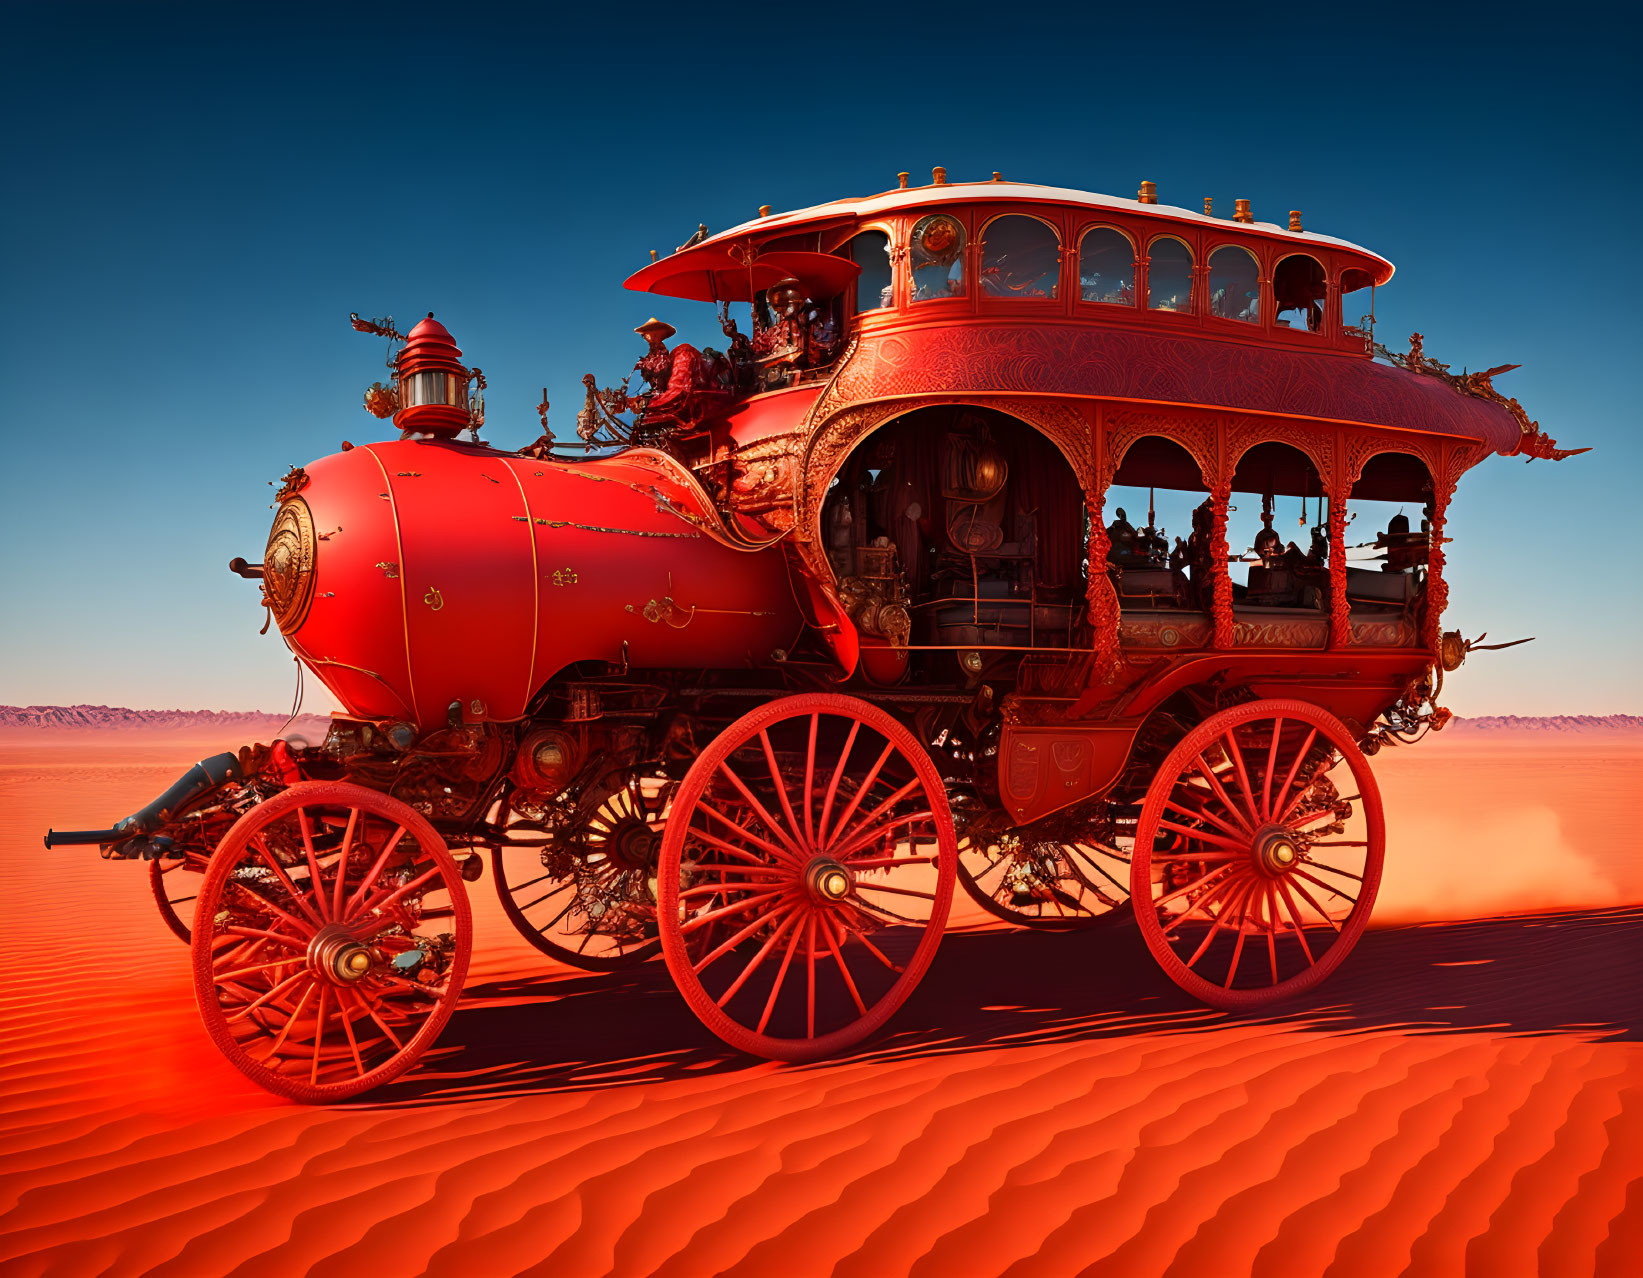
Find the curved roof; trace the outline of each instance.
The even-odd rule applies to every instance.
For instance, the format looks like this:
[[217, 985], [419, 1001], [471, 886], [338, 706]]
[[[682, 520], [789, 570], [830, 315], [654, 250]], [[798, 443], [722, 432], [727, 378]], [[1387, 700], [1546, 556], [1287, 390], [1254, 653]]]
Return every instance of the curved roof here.
[[1377, 274], [1376, 285], [1387, 283], [1396, 268], [1390, 261], [1350, 241], [1306, 231], [1291, 231], [1285, 226], [1268, 222], [1241, 223], [1183, 208], [1072, 189], [1025, 183], [983, 181], [900, 188], [867, 197], [848, 198], [750, 220], [704, 239], [704, 246], [754, 233], [762, 237], [784, 230], [797, 230], [811, 222], [864, 218], [928, 205], [932, 206], [961, 201], [1025, 201], [1114, 210], [1145, 217], [1233, 229], [1277, 239], [1343, 249], [1366, 256], [1384, 267], [1384, 274]]

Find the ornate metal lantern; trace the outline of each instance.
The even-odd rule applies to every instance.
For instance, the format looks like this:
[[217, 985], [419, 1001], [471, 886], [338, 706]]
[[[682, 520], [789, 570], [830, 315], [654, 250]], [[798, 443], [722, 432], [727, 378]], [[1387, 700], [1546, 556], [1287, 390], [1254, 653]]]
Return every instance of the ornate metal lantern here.
[[447, 329], [430, 314], [412, 329], [398, 357], [399, 406], [394, 418], [395, 424], [408, 433], [451, 438], [472, 424], [469, 402], [470, 371], [460, 360], [461, 353]]

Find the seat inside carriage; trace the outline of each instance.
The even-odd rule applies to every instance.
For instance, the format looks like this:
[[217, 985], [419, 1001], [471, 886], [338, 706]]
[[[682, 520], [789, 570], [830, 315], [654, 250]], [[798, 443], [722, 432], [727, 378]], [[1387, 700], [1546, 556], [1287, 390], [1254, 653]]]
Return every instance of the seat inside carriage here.
[[[1086, 598], [1090, 528], [1085, 498], [1074, 471], [1057, 447], [1028, 424], [998, 411], [952, 404], [915, 411], [881, 428], [850, 455], [828, 491], [821, 526], [843, 603], [862, 629], [869, 651], [875, 647], [1064, 649], [1088, 642]], [[1196, 462], [1181, 443], [1149, 435], [1126, 449], [1106, 502], [1107, 573], [1120, 604], [1120, 636], [1124, 647], [1208, 648], [1212, 642], [1216, 581], [1225, 576], [1239, 646], [1328, 647], [1331, 592], [1330, 504], [1316, 466], [1300, 449], [1274, 440], [1256, 444], [1242, 456], [1233, 476], [1226, 547], [1216, 546], [1212, 501]], [[1397, 506], [1373, 540], [1346, 546], [1345, 596], [1355, 642], [1377, 647], [1415, 645], [1429, 562], [1431, 481], [1422, 462], [1407, 454], [1383, 453], [1369, 460], [1341, 519], [1349, 527], [1367, 504]], [[1417, 527], [1402, 510], [1424, 511]], [[1157, 510], [1160, 501], [1175, 513], [1168, 521]]]

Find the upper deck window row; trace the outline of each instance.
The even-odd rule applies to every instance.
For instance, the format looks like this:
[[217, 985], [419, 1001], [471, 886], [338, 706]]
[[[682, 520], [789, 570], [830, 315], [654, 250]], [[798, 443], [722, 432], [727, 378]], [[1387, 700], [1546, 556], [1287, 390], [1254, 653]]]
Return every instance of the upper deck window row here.
[[[1200, 264], [1195, 248], [1184, 236], [1161, 230], [1141, 240], [1120, 226], [1096, 223], [1080, 230], [1074, 256], [1076, 302], [1208, 318], [1233, 324], [1261, 327], [1266, 320], [1262, 307], [1271, 306], [1271, 326], [1300, 334], [1323, 334], [1331, 285], [1324, 264], [1309, 252], [1286, 252], [1272, 264], [1270, 281], [1252, 247], [1234, 243], [1206, 244], [1207, 260]], [[914, 305], [979, 297], [988, 301], [1050, 303], [1060, 298], [1064, 257], [1061, 233], [1049, 219], [1025, 213], [1001, 213], [983, 223], [972, 246], [964, 217], [938, 211], [921, 216], [913, 223], [903, 258], [906, 302]], [[858, 313], [889, 308], [896, 303], [895, 246], [886, 230], [868, 229], [851, 238], [845, 251], [861, 268], [855, 308]], [[1338, 288], [1342, 295], [1370, 285], [1372, 277], [1360, 267], [1348, 267], [1339, 275]]]

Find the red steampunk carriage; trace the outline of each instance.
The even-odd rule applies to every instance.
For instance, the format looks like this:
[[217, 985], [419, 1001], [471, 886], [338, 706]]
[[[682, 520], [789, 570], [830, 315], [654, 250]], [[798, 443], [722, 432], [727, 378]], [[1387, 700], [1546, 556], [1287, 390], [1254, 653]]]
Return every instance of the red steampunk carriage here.
[[[692, 1009], [733, 1047], [793, 1061], [842, 1049], [885, 1023], [930, 965], [957, 883], [987, 911], [1022, 926], [1073, 929], [1133, 919], [1170, 978], [1206, 1003], [1247, 1008], [1315, 985], [1343, 960], [1366, 924], [1382, 869], [1383, 811], [1366, 755], [1442, 724], [1441, 683], [1470, 647], [1442, 625], [1446, 512], [1460, 475], [1490, 454], [1565, 457], [1490, 380], [1374, 345], [1372, 297], [1393, 267], [1359, 246], [1286, 226], [1159, 205], [1149, 182], [1134, 200], [1007, 182], [948, 183], [939, 169], [931, 184], [754, 220], [650, 262], [628, 288], [719, 305], [725, 350], [669, 345], [670, 325], [646, 322], [638, 387], [587, 385], [575, 446], [543, 438], [515, 453], [479, 442], [481, 377], [431, 315], [402, 339], [390, 322], [354, 321], [404, 344], [365, 403], [401, 427], [399, 440], [349, 447], [286, 476], [263, 564], [247, 565], [290, 648], [346, 707], [317, 746], [261, 745], [203, 762], [147, 808], [111, 829], [47, 836], [149, 859], [166, 919], [192, 946], [199, 1004], [213, 1038], [241, 1071], [271, 1089], [310, 1101], [352, 1096], [405, 1070], [438, 1034], [459, 996], [472, 942], [465, 887], [489, 866], [509, 919], [540, 949], [571, 964], [606, 970], [661, 954]], [[1193, 494], [1190, 537], [1134, 525], [1107, 497], [1125, 487]], [[1397, 517], [1377, 539], [1380, 562], [1348, 564], [1349, 504], [1373, 499], [1421, 508], [1419, 526]], [[1260, 495], [1264, 522], [1247, 553], [1228, 544], [1234, 495]], [[1280, 497], [1316, 512], [1305, 550], [1272, 528]]]

